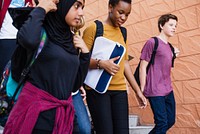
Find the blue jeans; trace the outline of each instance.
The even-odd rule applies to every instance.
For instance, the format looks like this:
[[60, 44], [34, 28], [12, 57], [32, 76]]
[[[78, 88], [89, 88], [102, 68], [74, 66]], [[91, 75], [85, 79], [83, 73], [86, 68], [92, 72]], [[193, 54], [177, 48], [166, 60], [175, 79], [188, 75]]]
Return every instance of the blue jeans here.
[[[75, 125], [74, 123], [75, 130], [74, 128], [73, 134], [75, 133], [79, 134], [77, 133], [82, 134], [91, 134], [91, 125], [87, 111], [84, 103], [81, 96], [80, 92], [76, 93], [78, 94], [72, 96], [73, 100], [73, 102], [75, 110], [75, 123], [74, 121]], [[78, 130], [75, 128], [78, 127]], [[78, 131], [80, 132], [77, 132]]]
[[169, 95], [164, 96], [148, 97], [151, 107], [152, 110], [154, 115], [154, 120], [155, 126], [151, 131], [149, 134], [166, 134], [167, 130], [173, 126], [175, 122], [176, 111], [174, 95], [173, 91], [168, 94]]

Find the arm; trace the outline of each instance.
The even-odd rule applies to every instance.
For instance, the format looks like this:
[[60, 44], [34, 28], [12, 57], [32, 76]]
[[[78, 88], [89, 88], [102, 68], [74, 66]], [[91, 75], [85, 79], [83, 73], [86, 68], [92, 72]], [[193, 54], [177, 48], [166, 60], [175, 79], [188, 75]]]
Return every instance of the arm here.
[[[55, 2], [52, 1], [54, 0], [41, 0], [37, 6], [30, 14], [27, 20], [20, 29], [17, 35], [17, 37], [18, 43], [28, 50], [33, 50], [37, 48], [40, 41], [41, 32], [42, 28], [43, 22], [45, 18], [46, 13], [48, 13], [50, 11], [55, 11], [57, 8]], [[34, 29], [33, 27], [34, 25]]]
[[90, 58], [90, 53], [81, 53], [80, 56], [80, 61], [79, 70], [78, 70], [74, 86], [73, 91], [74, 92], [76, 91], [82, 86], [86, 76], [88, 70]]
[[[105, 69], [109, 74], [114, 75], [118, 72], [120, 68], [119, 65], [118, 65], [113, 62], [119, 58], [120, 57], [116, 57], [108, 60], [96, 59], [92, 59], [91, 57], [90, 61], [90, 65], [89, 68], [92, 69]], [[90, 49], [92, 49], [95, 38], [96, 32], [96, 25], [94, 22], [93, 24], [86, 28], [83, 33], [83, 38], [86, 44], [90, 51], [92, 50]]]
[[89, 68], [92, 69], [103, 69], [105, 70], [110, 74], [114, 76], [120, 69], [120, 66], [114, 63], [114, 61], [119, 59], [121, 57], [117, 56], [119, 57], [115, 57], [111, 59], [107, 60], [103, 60], [93, 59], [91, 57], [90, 61], [90, 65]]
[[144, 60], [141, 60], [140, 65], [139, 72], [140, 76], [139, 74], [140, 83], [140, 87], [142, 92], [144, 91], [144, 89], [146, 82], [146, 75], [147, 71], [146, 73], [148, 62]]
[[153, 40], [152, 38], [148, 40], [145, 44], [142, 50], [140, 59], [141, 59], [139, 70], [139, 74], [140, 86], [142, 93], [144, 90], [144, 89], [146, 82], [147, 70], [148, 64], [151, 60], [151, 58], [155, 45], [154, 45], [155, 43], [154, 38]]
[[127, 80], [134, 91], [135, 91], [137, 99], [141, 108], [145, 108], [147, 105], [147, 101], [143, 94], [142, 93], [137, 83], [136, 82], [136, 81], [132, 74], [133, 74], [131, 70], [130, 66], [127, 60], [125, 62], [125, 71], [124, 73]]
[[76, 82], [74, 86], [74, 91], [78, 90], [83, 84], [84, 81], [88, 70], [90, 59], [90, 54], [88, 49], [85, 43], [80, 35], [74, 35], [73, 40], [73, 41], [75, 48], [79, 48], [79, 49], [81, 52], [79, 56], [80, 62], [79, 68], [76, 79]]
[[[31, 50], [36, 49], [40, 41], [41, 32], [42, 28], [42, 26], [45, 16], [45, 10], [41, 8], [35, 8], [30, 14], [28, 19], [23, 25], [20, 29], [17, 34], [17, 39], [20, 45], [21, 45], [28, 50]], [[34, 30], [33, 28], [34, 25]]]

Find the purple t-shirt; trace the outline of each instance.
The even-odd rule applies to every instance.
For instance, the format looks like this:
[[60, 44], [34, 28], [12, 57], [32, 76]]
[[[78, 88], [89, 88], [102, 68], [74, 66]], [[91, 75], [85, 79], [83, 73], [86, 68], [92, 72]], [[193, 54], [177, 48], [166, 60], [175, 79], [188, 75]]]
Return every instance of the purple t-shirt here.
[[[165, 96], [167, 95], [173, 90], [171, 84], [171, 80], [170, 75], [172, 63], [172, 55], [173, 55], [170, 47], [169, 44], [167, 44], [160, 39], [158, 37], [158, 48], [157, 48], [153, 66], [151, 65], [148, 72], [146, 80], [146, 84], [144, 90], [144, 94], [146, 97], [159, 96]], [[145, 44], [142, 50], [140, 59], [149, 62], [152, 54], [155, 42], [153, 38], [150, 38]]]

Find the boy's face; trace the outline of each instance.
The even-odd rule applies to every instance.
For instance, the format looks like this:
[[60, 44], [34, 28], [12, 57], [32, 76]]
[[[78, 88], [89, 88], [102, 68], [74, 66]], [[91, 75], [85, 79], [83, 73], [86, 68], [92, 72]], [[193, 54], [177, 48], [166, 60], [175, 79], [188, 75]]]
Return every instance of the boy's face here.
[[119, 1], [119, 3], [114, 7], [111, 5], [109, 5], [109, 16], [112, 23], [115, 27], [116, 27], [120, 26], [125, 23], [128, 18], [129, 15], [131, 11], [131, 4], [128, 3], [123, 1]]
[[162, 30], [161, 32], [164, 32], [166, 36], [167, 35], [169, 37], [174, 36], [175, 32], [176, 32], [177, 22], [177, 21], [173, 19], [168, 19], [170, 20], [163, 25], [165, 26], [161, 26]]

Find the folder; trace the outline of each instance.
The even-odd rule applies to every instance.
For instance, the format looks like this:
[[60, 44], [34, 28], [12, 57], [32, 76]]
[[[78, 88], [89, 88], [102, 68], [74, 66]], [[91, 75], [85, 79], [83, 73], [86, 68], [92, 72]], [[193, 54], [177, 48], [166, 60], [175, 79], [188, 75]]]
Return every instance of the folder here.
[[[117, 42], [115, 42], [104, 37], [100, 36], [101, 37], [97, 37], [94, 43], [91, 58], [94, 59], [108, 60], [115, 57], [120, 56], [120, 58], [114, 62], [117, 64], [119, 64], [124, 55], [126, 51], [125, 47]], [[91, 88], [98, 92], [102, 94], [106, 92], [109, 86], [111, 80], [113, 76], [103, 69], [89, 69], [85, 80], [84, 83]]]

